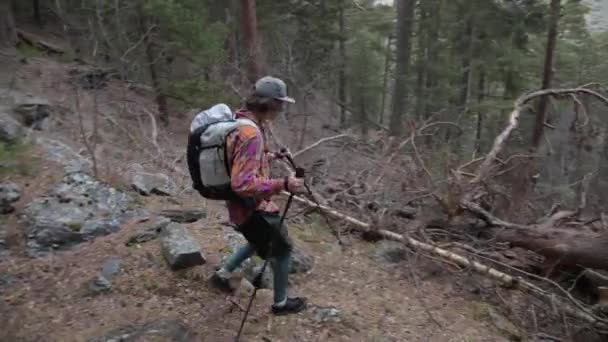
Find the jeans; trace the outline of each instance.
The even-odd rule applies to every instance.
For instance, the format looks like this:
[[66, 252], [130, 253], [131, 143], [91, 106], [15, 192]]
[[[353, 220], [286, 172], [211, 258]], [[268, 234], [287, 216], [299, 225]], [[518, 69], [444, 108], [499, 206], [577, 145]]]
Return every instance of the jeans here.
[[[286, 299], [287, 295], [289, 265], [290, 253], [283, 254], [284, 255], [268, 259], [273, 273], [274, 301], [276, 303], [280, 302]], [[240, 248], [228, 259], [226, 264], [224, 267], [228, 272], [232, 272], [238, 268], [241, 264], [255, 253], [255, 249], [248, 243]]]

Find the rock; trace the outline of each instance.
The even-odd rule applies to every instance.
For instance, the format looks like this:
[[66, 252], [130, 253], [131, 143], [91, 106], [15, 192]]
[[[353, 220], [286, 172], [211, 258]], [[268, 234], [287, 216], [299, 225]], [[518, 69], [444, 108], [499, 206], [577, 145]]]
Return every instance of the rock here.
[[161, 173], [155, 173], [157, 174], [142, 172], [138, 172], [133, 176], [132, 183], [133, 188], [141, 194], [147, 196], [153, 194], [164, 196], [174, 196], [177, 191], [177, 186], [169, 177]]
[[53, 111], [48, 101], [32, 97], [30, 98], [24, 98], [24, 101], [15, 105], [13, 109], [14, 113], [18, 116], [20, 120], [25, 126], [40, 130], [44, 129], [45, 121], [49, 117]]
[[28, 226], [27, 234], [29, 239], [28, 244], [31, 253], [35, 255], [53, 249], [69, 247], [84, 241], [89, 241], [97, 237], [110, 234], [120, 229], [120, 219], [127, 211], [132, 200], [129, 196], [114, 189], [100, 183], [85, 173], [72, 173], [65, 176], [61, 183], [49, 190], [47, 194], [34, 200], [28, 204], [24, 210], [24, 219]]
[[404, 208], [397, 209], [393, 211], [393, 215], [394, 215], [401, 218], [410, 219], [414, 219], [417, 213], [417, 209], [412, 207], [402, 207]]
[[0, 213], [5, 214], [10, 213], [14, 211], [12, 204], [16, 202], [20, 199], [21, 195], [21, 187], [15, 183], [9, 182], [0, 183]]
[[6, 249], [6, 227], [5, 223], [1, 222], [0, 223], [0, 261], [4, 255], [7, 254]]
[[0, 142], [9, 144], [13, 144], [18, 143], [21, 138], [23, 134], [21, 124], [14, 119], [6, 113], [0, 113]]
[[166, 217], [177, 223], [192, 223], [197, 221], [207, 216], [207, 212], [204, 210], [190, 209], [192, 210], [164, 210], [159, 213], [159, 215]]
[[89, 339], [88, 342], [137, 342], [141, 341], [174, 342], [198, 342], [200, 340], [192, 330], [185, 324], [178, 320], [160, 320], [150, 322], [140, 325], [130, 325], [115, 329], [102, 336]]
[[127, 246], [131, 246], [137, 244], [141, 244], [155, 239], [159, 236], [161, 232], [165, 227], [172, 222], [170, 219], [163, 217], [159, 217], [147, 222], [140, 226], [134, 235], [131, 235], [126, 243]]
[[69, 146], [60, 141], [53, 139], [42, 137], [36, 137], [37, 145], [44, 149], [48, 156], [48, 158], [56, 161], [64, 165], [65, 173], [68, 174], [85, 174], [92, 175], [92, 162], [89, 160], [83, 157], [75, 151]]
[[314, 257], [304, 252], [303, 248], [296, 244], [292, 253], [289, 266], [289, 273], [306, 273], [313, 269], [314, 263]]
[[15, 282], [15, 277], [9, 274], [0, 273], [0, 296], [3, 292], [3, 289], [9, 286]]
[[333, 307], [321, 307], [313, 306], [312, 310], [313, 316], [313, 320], [317, 323], [336, 322], [340, 322], [340, 316], [339, 318], [340, 311]]
[[118, 219], [99, 219], [85, 222], [80, 232], [82, 236], [85, 241], [93, 240], [95, 238], [99, 236], [103, 236], [111, 234], [119, 231], [121, 226]]
[[161, 246], [163, 255], [173, 271], [174, 270], [182, 269], [198, 265], [202, 265], [206, 262], [203, 256], [200, 245], [198, 243], [190, 234], [185, 227], [175, 223], [171, 223], [164, 228], [161, 232]]
[[121, 271], [121, 267], [122, 261], [117, 258], [112, 258], [105, 261], [99, 274], [94, 278], [90, 284], [89, 288], [92, 294], [97, 294], [111, 290], [112, 282], [111, 284], [112, 279], [115, 275]]
[[488, 306], [488, 315], [490, 320], [497, 329], [501, 332], [506, 335], [511, 339], [518, 341], [522, 340], [522, 334], [520, 330], [509, 320], [505, 316], [498, 312], [494, 307]]
[[[245, 279], [255, 286], [255, 280], [257, 276], [261, 271], [263, 267], [263, 262], [260, 262], [258, 265], [251, 267], [243, 269], [243, 275]], [[269, 263], [266, 268], [259, 284], [259, 288], [266, 289], [273, 289], [273, 275], [270, 263]]]
[[384, 241], [379, 242], [376, 248], [375, 254], [376, 258], [382, 261], [393, 263], [398, 263], [407, 259], [408, 255], [408, 251], [402, 243], [391, 241], [386, 241], [382, 240]]

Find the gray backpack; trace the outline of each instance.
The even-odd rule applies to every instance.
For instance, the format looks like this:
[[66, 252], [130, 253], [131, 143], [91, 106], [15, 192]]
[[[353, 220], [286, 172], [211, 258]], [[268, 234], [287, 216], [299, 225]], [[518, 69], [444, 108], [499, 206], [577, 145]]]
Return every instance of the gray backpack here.
[[230, 171], [226, 147], [226, 137], [237, 128], [246, 125], [258, 127], [252, 120], [241, 118], [237, 119], [226, 104], [218, 104], [196, 115], [191, 124], [187, 150], [187, 162], [193, 186], [203, 197], [215, 200], [247, 200], [238, 196], [231, 188]]

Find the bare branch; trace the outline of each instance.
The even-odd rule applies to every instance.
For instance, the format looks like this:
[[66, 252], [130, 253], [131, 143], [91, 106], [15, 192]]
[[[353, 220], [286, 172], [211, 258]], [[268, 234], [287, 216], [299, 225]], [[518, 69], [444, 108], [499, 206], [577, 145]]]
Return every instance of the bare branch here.
[[340, 134], [334, 136], [323, 138], [299, 151], [295, 152], [293, 155], [294, 158], [318, 146], [326, 142], [342, 138], [349, 137], [351, 136], [348, 134]]
[[593, 96], [597, 98], [608, 105], [608, 98], [592, 90], [585, 88], [573, 88], [569, 89], [549, 89], [537, 91], [523, 95], [515, 102], [514, 108], [509, 117], [508, 125], [496, 138], [492, 148], [479, 168], [477, 173], [477, 177], [470, 181], [473, 183], [477, 183], [485, 179], [489, 172], [490, 167], [503, 147], [511, 132], [518, 126], [521, 113], [527, 103], [534, 98], [548, 95], [557, 96], [561, 96], [573, 94], [585, 94]]

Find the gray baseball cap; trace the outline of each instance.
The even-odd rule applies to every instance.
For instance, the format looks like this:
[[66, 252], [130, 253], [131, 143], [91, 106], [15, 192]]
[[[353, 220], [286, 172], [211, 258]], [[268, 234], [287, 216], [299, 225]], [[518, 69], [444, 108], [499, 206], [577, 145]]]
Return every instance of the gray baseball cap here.
[[287, 87], [284, 81], [280, 79], [273, 77], [269, 76], [265, 76], [260, 79], [255, 83], [254, 90], [254, 95], [262, 97], [271, 98], [285, 102], [291, 103], [295, 103], [295, 100], [292, 98], [287, 96]]

